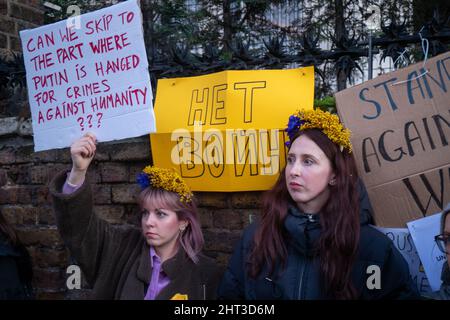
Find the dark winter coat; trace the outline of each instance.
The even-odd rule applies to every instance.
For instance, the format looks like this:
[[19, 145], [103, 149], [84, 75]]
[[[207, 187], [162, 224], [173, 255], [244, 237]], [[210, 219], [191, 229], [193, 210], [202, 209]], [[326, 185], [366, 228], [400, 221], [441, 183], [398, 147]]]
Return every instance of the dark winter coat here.
[[[149, 254], [149, 247], [139, 229], [111, 225], [94, 214], [91, 190], [88, 180], [72, 194], [62, 194], [61, 190], [66, 178], [66, 173], [62, 172], [51, 181], [50, 187], [58, 228], [61, 235], [87, 280], [93, 287], [93, 298], [98, 299], [130, 299], [143, 300], [148, 287], [152, 272]], [[200, 254], [198, 264], [194, 264], [180, 247], [176, 255], [162, 264], [162, 269], [172, 281], [162, 290], [155, 299], [170, 299], [177, 293], [187, 295], [189, 300], [215, 299], [218, 283], [222, 274], [212, 259]]]
[[[284, 225], [285, 230], [288, 235], [285, 240], [287, 245], [288, 255], [285, 268], [282, 269], [278, 266], [273, 276], [269, 275], [266, 267], [256, 279], [251, 278], [246, 271], [249, 263], [248, 259], [252, 244], [257, 222], [246, 229], [232, 256], [219, 288], [219, 298], [226, 299], [330, 299], [325, 294], [320, 282], [320, 271], [318, 257], [312, 255], [312, 248], [319, 238], [321, 229], [318, 215], [305, 215], [294, 206], [290, 206]], [[352, 281], [359, 294], [359, 299], [398, 299], [419, 298], [416, 288], [410, 277], [409, 270], [407, 264], [390, 239], [380, 232], [369, 226], [371, 208], [366, 192], [363, 187], [360, 198], [361, 206], [361, 226], [358, 255], [352, 271]], [[374, 273], [367, 268], [372, 265], [377, 265], [381, 271], [381, 288], [370, 290], [367, 285], [367, 279]]]
[[22, 245], [12, 245], [5, 235], [0, 231], [0, 300], [28, 300], [34, 298], [31, 282], [32, 282], [32, 269], [31, 260], [26, 248]]

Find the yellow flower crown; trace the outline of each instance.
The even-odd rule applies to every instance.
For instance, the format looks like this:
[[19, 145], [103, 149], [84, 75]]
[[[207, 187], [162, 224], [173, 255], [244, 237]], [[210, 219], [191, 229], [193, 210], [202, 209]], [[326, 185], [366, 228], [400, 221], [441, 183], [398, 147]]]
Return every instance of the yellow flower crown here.
[[321, 110], [320, 108], [315, 110], [300, 110], [289, 118], [288, 126], [285, 130], [288, 134], [290, 142], [285, 143], [289, 146], [298, 131], [315, 128], [319, 129], [333, 142], [340, 146], [341, 152], [345, 147], [350, 154], [352, 151], [352, 146], [350, 142], [350, 130], [344, 127], [339, 120], [338, 116]]
[[146, 166], [141, 173], [137, 176], [137, 181], [142, 188], [144, 189], [150, 186], [153, 188], [159, 188], [168, 191], [177, 193], [179, 195], [182, 202], [188, 202], [192, 201], [193, 195], [189, 188], [178, 173], [171, 169], [158, 168], [153, 166]]

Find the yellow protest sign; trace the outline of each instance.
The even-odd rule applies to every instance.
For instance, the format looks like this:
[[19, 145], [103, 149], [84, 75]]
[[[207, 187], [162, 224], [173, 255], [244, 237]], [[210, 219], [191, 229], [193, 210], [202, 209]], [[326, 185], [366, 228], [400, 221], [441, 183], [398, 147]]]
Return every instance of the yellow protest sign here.
[[314, 67], [283, 70], [227, 71], [201, 76], [184, 78], [162, 79], [158, 81], [155, 108], [157, 133], [150, 135], [153, 160], [155, 166], [175, 169], [187, 182], [193, 191], [230, 191], [267, 190], [274, 184], [280, 170], [285, 164], [285, 136], [284, 131], [290, 115], [300, 108], [312, 109], [314, 93]]

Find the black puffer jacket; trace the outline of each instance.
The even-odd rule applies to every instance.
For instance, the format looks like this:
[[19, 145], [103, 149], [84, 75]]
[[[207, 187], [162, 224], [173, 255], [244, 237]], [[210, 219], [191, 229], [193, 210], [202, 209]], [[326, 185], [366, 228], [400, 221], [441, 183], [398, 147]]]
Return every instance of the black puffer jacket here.
[[[269, 276], [267, 270], [263, 270], [256, 279], [250, 278], [245, 270], [248, 270], [248, 258], [257, 224], [253, 224], [246, 229], [232, 256], [219, 288], [219, 298], [226, 299], [245, 299], [249, 300], [258, 299], [328, 299], [320, 285], [320, 271], [318, 258], [311, 255], [311, 249], [320, 236], [320, 224], [318, 220], [318, 215], [309, 215], [303, 214], [295, 207], [290, 207], [284, 225], [289, 236], [287, 242], [288, 256], [285, 269], [280, 271], [279, 269], [274, 272], [277, 276]], [[352, 272], [352, 282], [360, 294], [359, 299], [409, 299], [420, 298], [410, 276], [408, 266], [401, 255], [386, 236], [373, 228], [369, 226], [371, 208], [366, 192], [363, 187], [360, 198], [361, 214], [361, 227], [359, 249], [359, 253]], [[381, 268], [381, 289], [375, 289], [369, 290], [366, 283], [373, 272], [367, 273], [367, 267], [374, 264]]]
[[6, 237], [0, 231], [0, 300], [26, 300], [34, 298], [31, 282], [32, 278], [32, 270], [30, 257], [25, 247], [21, 245], [13, 246], [8, 242]]

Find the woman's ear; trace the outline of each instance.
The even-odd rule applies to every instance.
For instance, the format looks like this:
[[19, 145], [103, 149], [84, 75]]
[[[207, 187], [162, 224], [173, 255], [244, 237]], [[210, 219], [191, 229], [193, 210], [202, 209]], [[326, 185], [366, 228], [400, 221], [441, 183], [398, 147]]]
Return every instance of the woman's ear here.
[[181, 220], [180, 227], [180, 231], [184, 231], [187, 227], [189, 224], [189, 222], [185, 220], [183, 220], [182, 222]]
[[329, 185], [334, 186], [336, 183], [336, 178], [335, 174], [332, 174], [329, 181]]

